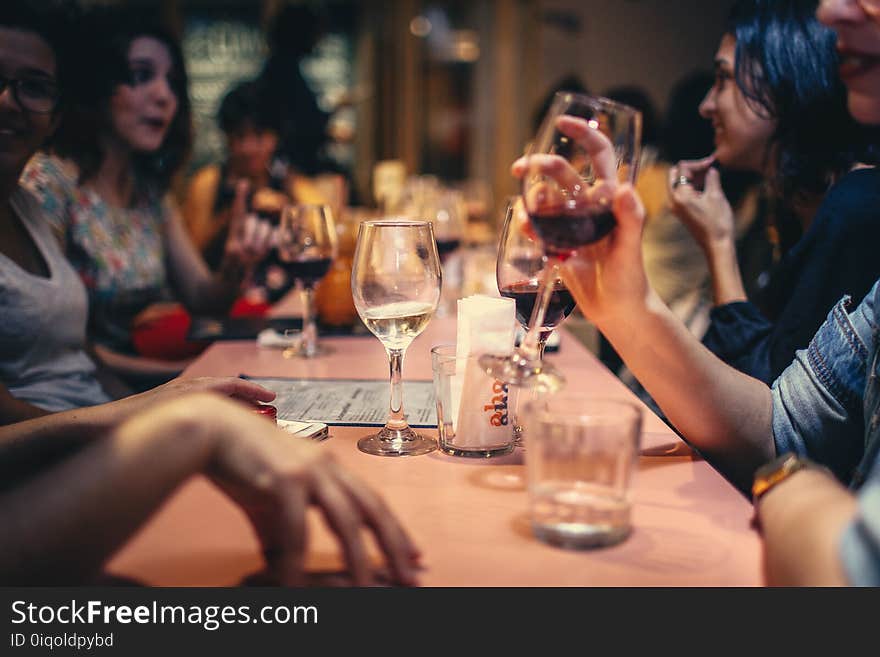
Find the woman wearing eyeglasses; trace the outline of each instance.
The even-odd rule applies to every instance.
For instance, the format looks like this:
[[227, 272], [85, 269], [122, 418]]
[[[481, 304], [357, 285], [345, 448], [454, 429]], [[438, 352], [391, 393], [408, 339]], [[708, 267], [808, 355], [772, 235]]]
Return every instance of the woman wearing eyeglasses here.
[[[62, 253], [35, 198], [19, 186], [19, 177], [31, 155], [49, 139], [61, 115], [59, 87], [65, 84], [69, 71], [64, 67], [69, 58], [56, 55], [47, 44], [58, 40], [51, 24], [45, 24], [41, 34], [0, 27], [0, 316], [4, 317], [0, 327], [0, 424], [62, 410], [105, 402], [110, 399], [95, 377], [96, 366], [85, 353], [88, 299], [83, 286]], [[14, 8], [4, 4], [3, 11], [14, 13]]]

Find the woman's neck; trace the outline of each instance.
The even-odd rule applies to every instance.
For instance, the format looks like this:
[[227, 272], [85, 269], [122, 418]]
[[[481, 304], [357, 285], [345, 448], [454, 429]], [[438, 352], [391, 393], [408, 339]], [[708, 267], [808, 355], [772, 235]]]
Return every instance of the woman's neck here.
[[133, 201], [134, 187], [134, 181], [131, 168], [132, 164], [131, 151], [115, 142], [107, 139], [103, 145], [103, 159], [97, 171], [89, 183], [102, 197], [110, 206], [125, 208], [130, 207]]
[[0, 176], [0, 206], [7, 207], [10, 199], [19, 186], [20, 173], [8, 176]]
[[249, 182], [252, 190], [257, 190], [269, 186], [270, 180], [269, 175], [267, 171], [255, 177], [247, 176]]
[[13, 218], [13, 212], [10, 201], [11, 194], [3, 194], [0, 198], [0, 233], [6, 235], [8, 227], [12, 226]]

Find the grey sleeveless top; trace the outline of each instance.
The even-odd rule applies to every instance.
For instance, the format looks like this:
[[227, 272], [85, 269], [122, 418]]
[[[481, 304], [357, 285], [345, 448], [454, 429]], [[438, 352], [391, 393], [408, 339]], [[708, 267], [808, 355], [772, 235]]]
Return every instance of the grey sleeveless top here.
[[95, 366], [84, 350], [88, 304], [86, 292], [80, 278], [65, 258], [47, 222], [43, 220], [36, 199], [20, 187], [10, 199], [11, 205], [35, 243], [48, 267], [49, 278], [28, 273], [4, 255], [0, 253], [0, 382], [17, 398], [50, 411], [57, 411], [102, 403], [110, 400], [94, 376]]

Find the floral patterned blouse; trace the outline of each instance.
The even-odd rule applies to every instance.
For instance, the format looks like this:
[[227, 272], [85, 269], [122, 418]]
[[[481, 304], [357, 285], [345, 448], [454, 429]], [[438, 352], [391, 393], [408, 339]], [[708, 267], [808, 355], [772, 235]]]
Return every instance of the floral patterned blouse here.
[[165, 228], [170, 209], [166, 200], [153, 199], [131, 208], [112, 208], [95, 190], [78, 185], [78, 170], [72, 162], [39, 153], [30, 161], [23, 174], [21, 183], [36, 195], [69, 260], [79, 274], [89, 293], [89, 339], [113, 349], [133, 353], [130, 330], [131, 320], [151, 303], [168, 299], [168, 280], [165, 258]]

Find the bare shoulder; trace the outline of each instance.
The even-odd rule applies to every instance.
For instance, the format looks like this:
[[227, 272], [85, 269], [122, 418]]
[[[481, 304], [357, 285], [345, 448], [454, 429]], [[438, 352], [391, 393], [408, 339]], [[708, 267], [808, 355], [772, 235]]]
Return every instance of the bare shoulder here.
[[189, 194], [204, 194], [216, 190], [219, 185], [221, 174], [220, 167], [216, 165], [208, 165], [197, 170], [193, 175], [188, 186]]

